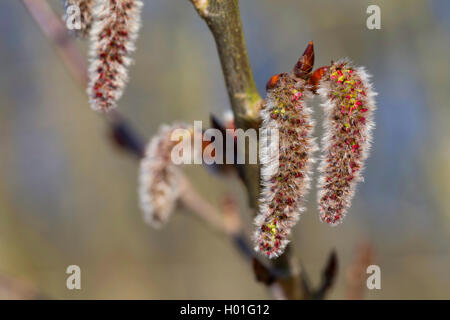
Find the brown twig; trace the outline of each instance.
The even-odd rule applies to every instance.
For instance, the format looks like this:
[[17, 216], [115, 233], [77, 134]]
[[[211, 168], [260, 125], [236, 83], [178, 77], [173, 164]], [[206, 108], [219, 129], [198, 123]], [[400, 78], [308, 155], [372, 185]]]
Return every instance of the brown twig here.
[[347, 299], [352, 300], [360, 300], [364, 298], [366, 269], [373, 262], [375, 253], [373, 248], [371, 244], [367, 242], [363, 242], [363, 243], [359, 245], [355, 251], [355, 258], [352, 264], [348, 267], [346, 275], [347, 279], [347, 289], [346, 295]]
[[325, 268], [322, 273], [322, 280], [320, 285], [313, 295], [313, 298], [319, 300], [324, 299], [329, 290], [334, 283], [337, 273], [338, 268], [338, 264], [337, 255], [334, 249], [330, 254]]
[[[258, 128], [260, 123], [259, 112], [262, 101], [255, 84], [252, 70], [248, 56], [240, 15], [238, 0], [220, 1], [222, 0], [190, 0], [198, 13], [206, 22], [215, 40], [225, 80], [227, 90], [230, 102], [235, 118], [236, 127], [245, 130], [249, 128]], [[248, 191], [250, 204], [253, 209], [256, 209], [258, 205], [259, 187], [259, 166], [255, 165], [245, 164], [243, 172], [243, 179]]]
[[58, 17], [46, 1], [26, 0], [21, 0], [24, 5], [48, 39], [50, 39], [55, 46], [58, 53], [74, 78], [85, 88], [88, 82], [87, 65], [85, 60], [68, 33], [62, 20], [58, 18]]
[[207, 201], [197, 192], [192, 184], [188, 178], [183, 175], [180, 180], [180, 196], [179, 200], [181, 205], [196, 214], [196, 216], [205, 222], [215, 230], [221, 233], [228, 233], [224, 222], [224, 218], [218, 209]]
[[241, 219], [237, 205], [233, 199], [228, 196], [223, 199], [221, 206], [221, 210], [218, 210], [196, 191], [190, 180], [183, 175], [180, 182], [180, 203], [184, 208], [188, 209], [197, 217], [207, 225], [219, 233], [229, 237], [233, 242], [235, 246], [242, 255], [248, 259], [252, 259], [254, 256], [254, 252], [249, 246], [248, 241], [243, 231]]
[[42, 299], [46, 299], [46, 296], [42, 294], [34, 287], [24, 282], [5, 275], [0, 275], [0, 300], [21, 300]]
[[274, 270], [262, 263], [258, 258], [254, 257], [252, 261], [253, 269], [254, 274], [257, 281], [262, 283], [266, 285], [270, 290], [274, 298], [280, 300], [286, 300], [287, 298], [285, 294], [285, 290], [279, 282], [280, 276], [276, 272], [276, 270]]
[[232, 108], [236, 117], [236, 121], [242, 126], [249, 125], [248, 122], [256, 121], [259, 117], [259, 106], [261, 99], [254, 81], [252, 70], [248, 56], [240, 15], [238, 0], [221, 1], [219, 0], [191, 0], [200, 16], [205, 20], [215, 39], [222, 67], [224, 72], [225, 82]]

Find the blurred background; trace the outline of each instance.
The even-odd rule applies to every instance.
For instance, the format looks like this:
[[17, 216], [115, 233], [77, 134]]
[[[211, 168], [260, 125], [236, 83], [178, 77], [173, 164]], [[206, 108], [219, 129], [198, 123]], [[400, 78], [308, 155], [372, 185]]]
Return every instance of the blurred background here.
[[[137, 161], [107, 142], [107, 126], [100, 116], [90, 110], [85, 92], [71, 76], [49, 43], [18, 0], [2, 0], [0, 4], [0, 199], [0, 276], [15, 279], [51, 298], [86, 299], [122, 298], [169, 299], [262, 299], [271, 297], [265, 287], [255, 281], [251, 267], [234, 248], [229, 240], [214, 233], [184, 210], [178, 210], [166, 227], [157, 232], [143, 223], [137, 200]], [[274, 74], [290, 70], [310, 40], [314, 40], [317, 67], [346, 56], [372, 72], [374, 85], [379, 94], [373, 148], [365, 173], [365, 182], [360, 185], [346, 221], [335, 229], [319, 222], [314, 187], [310, 194], [307, 211], [295, 228], [293, 236], [294, 249], [314, 284], [319, 282], [321, 270], [330, 251], [335, 247], [339, 261], [339, 275], [329, 298], [346, 298], [348, 286], [347, 272], [355, 258], [355, 250], [362, 242], [370, 242], [375, 252], [373, 263], [381, 267], [381, 290], [367, 290], [366, 297], [372, 299], [450, 299], [450, 167], [449, 130], [450, 72], [450, 2], [445, 0], [359, 1], [241, 0], [241, 12], [250, 58], [258, 87], [263, 94], [266, 81]], [[179, 120], [208, 122], [210, 112], [220, 116], [229, 106], [220, 66], [212, 36], [187, 0], [147, 0], [143, 12], [143, 23], [130, 82], [120, 103], [120, 110], [144, 137], [151, 137], [161, 124]], [[201, 167], [189, 166], [186, 171], [200, 191], [216, 204], [228, 193], [238, 198], [249, 234], [251, 230], [244, 189], [237, 179], [213, 177]], [[65, 269], [72, 264], [80, 265], [82, 272], [82, 290], [67, 291]], [[377, 3], [381, 8], [381, 30], [366, 29], [367, 6]], [[63, 12], [60, 0], [49, 0], [61, 17]], [[320, 124], [321, 111], [314, 101], [315, 116]], [[87, 42], [75, 40], [83, 51], [87, 52]]]

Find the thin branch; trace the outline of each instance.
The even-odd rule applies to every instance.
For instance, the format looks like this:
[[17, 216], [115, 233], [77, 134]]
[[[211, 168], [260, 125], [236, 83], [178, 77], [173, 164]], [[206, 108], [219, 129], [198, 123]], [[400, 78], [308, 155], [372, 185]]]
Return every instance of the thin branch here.
[[347, 299], [352, 300], [363, 300], [365, 291], [366, 287], [365, 284], [366, 270], [369, 265], [373, 262], [375, 254], [373, 247], [369, 242], [363, 242], [356, 248], [355, 252], [355, 256], [354, 260], [347, 270], [346, 276], [347, 284], [346, 295]]
[[185, 208], [189, 210], [203, 222], [217, 232], [230, 238], [240, 253], [248, 259], [252, 259], [254, 255], [253, 250], [249, 247], [247, 239], [243, 231], [242, 224], [237, 206], [234, 200], [230, 197], [225, 198], [221, 206], [221, 210], [218, 210], [196, 191], [190, 180], [183, 176], [182, 176], [179, 187], [180, 187], [180, 204]]
[[287, 300], [307, 300], [312, 298], [312, 291], [309, 285], [309, 281], [303, 266], [299, 263], [299, 259], [293, 255], [290, 243], [286, 248], [284, 252], [280, 257], [273, 261], [273, 267], [279, 275], [277, 281], [282, 289]]
[[26, 300], [47, 299], [48, 297], [40, 292], [33, 286], [27, 283], [18, 280], [6, 275], [0, 274], [0, 299], [5, 300]]
[[54, 12], [46, 1], [26, 0], [22, 0], [22, 2], [43, 32], [46, 37], [51, 40], [60, 56], [74, 78], [85, 88], [88, 82], [87, 65], [85, 59], [72, 40], [65, 27], [63, 22]]
[[256, 87], [248, 55], [240, 17], [239, 4], [237, 0], [231, 0], [227, 1], [219, 0], [190, 0], [201, 17], [205, 20], [215, 39], [225, 79], [226, 86], [231, 104], [233, 110], [237, 121], [243, 127], [251, 125], [250, 122], [259, 120], [259, 109], [261, 98]]
[[322, 280], [320, 285], [317, 290], [313, 294], [313, 298], [319, 300], [324, 299], [329, 290], [334, 284], [337, 273], [338, 268], [338, 264], [337, 255], [334, 249], [330, 254], [327, 264], [322, 273]]
[[179, 186], [180, 190], [180, 204], [194, 213], [202, 220], [215, 230], [221, 233], [227, 233], [225, 226], [223, 217], [220, 212], [197, 192], [192, 184], [186, 176], [182, 176]]

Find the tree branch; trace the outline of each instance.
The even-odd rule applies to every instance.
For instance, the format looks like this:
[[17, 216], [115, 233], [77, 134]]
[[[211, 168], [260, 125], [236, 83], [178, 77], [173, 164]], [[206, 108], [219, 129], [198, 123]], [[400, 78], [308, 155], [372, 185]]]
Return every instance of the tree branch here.
[[[206, 22], [215, 40], [224, 76], [227, 91], [235, 119], [236, 127], [245, 130], [251, 128], [258, 129], [260, 122], [259, 112], [262, 101], [255, 84], [252, 70], [248, 56], [246, 44], [241, 21], [238, 0], [190, 0], [198, 13]], [[255, 210], [258, 206], [259, 188], [260, 184], [259, 171], [259, 166], [255, 165], [245, 164], [243, 172], [243, 179], [248, 191], [250, 206]]]
[[183, 175], [180, 180], [179, 186], [180, 190], [180, 196], [179, 200], [183, 207], [188, 209], [195, 213], [199, 218], [207, 223], [211, 227], [215, 230], [221, 233], [228, 233], [224, 223], [224, 219], [221, 213], [212, 205], [202, 197], [198, 193], [188, 178]]
[[47, 299], [49, 298], [35, 287], [29, 284], [6, 275], [0, 273], [0, 299], [5, 300], [34, 300]]
[[237, 205], [232, 198], [227, 196], [223, 201], [223, 202], [219, 211], [198, 193], [188, 178], [183, 175], [180, 182], [180, 197], [179, 201], [182, 206], [190, 211], [208, 226], [217, 232], [230, 238], [234, 244], [236, 248], [245, 258], [250, 259], [254, 258], [254, 252], [249, 246], [247, 238], [244, 233]]
[[84, 89], [88, 82], [87, 65], [83, 56], [70, 37], [61, 19], [60, 20], [46, 1], [21, 0], [25, 7], [34, 19], [47, 38], [51, 40], [65, 65], [69, 70], [71, 74]]
[[259, 110], [261, 99], [255, 84], [247, 50], [240, 17], [239, 4], [237, 0], [191, 0], [200, 16], [204, 19], [212, 33], [216, 43], [224, 75], [227, 90], [235, 118], [239, 125], [244, 128], [249, 127], [254, 127], [259, 118]]
[[347, 283], [346, 294], [346, 298], [350, 300], [360, 300], [364, 299], [365, 290], [367, 290], [365, 280], [367, 267], [373, 263], [375, 255], [375, 251], [372, 245], [368, 241], [364, 241], [355, 249], [355, 256], [353, 261], [347, 269], [346, 276]]

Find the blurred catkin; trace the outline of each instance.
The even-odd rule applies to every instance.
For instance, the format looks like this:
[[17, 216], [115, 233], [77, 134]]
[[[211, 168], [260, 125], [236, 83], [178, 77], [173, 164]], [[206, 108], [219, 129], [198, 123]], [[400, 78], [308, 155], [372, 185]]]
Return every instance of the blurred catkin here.
[[182, 123], [177, 123], [172, 125], [165, 125], [161, 126], [158, 132], [150, 141], [146, 149], [145, 155], [140, 164], [139, 187], [139, 195], [141, 208], [144, 214], [144, 218], [147, 223], [152, 226], [158, 228], [167, 222], [173, 210], [179, 195], [179, 189], [181, 170], [173, 162], [171, 156], [173, 148], [178, 144], [178, 140], [172, 141], [172, 135], [176, 129], [185, 129], [191, 132], [193, 129]]

